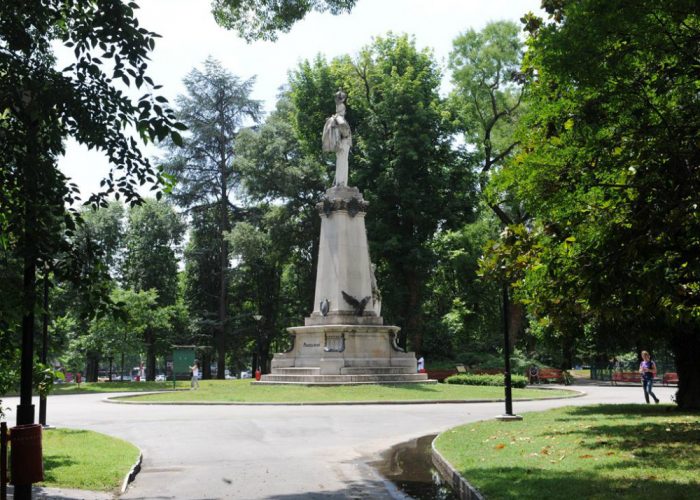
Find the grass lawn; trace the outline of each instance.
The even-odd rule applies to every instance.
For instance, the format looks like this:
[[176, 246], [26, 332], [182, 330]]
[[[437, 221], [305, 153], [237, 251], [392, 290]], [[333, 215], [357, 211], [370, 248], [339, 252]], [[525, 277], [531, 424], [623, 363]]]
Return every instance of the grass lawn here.
[[[250, 380], [232, 380], [228, 381], [208, 380], [200, 382], [200, 389], [193, 391], [181, 391], [130, 397], [129, 401], [158, 402], [266, 402], [331, 402], [376, 401], [445, 400], [466, 400], [503, 399], [505, 390], [500, 387], [491, 387], [439, 384], [367, 385], [341, 386], [314, 386], [310, 387], [294, 385], [252, 385]], [[514, 399], [523, 399], [551, 397], [564, 397], [577, 394], [570, 391], [559, 390], [513, 389]]]
[[97, 491], [111, 491], [120, 487], [124, 478], [136, 461], [139, 454], [138, 448], [125, 441], [92, 431], [64, 429], [43, 430], [42, 444], [44, 457], [45, 481], [39, 484], [40, 486], [83, 489]]
[[[163, 390], [173, 390], [173, 385], [172, 381], [160, 382], [128, 382], [115, 381], [111, 382], [83, 383], [79, 385], [74, 383], [56, 384], [51, 395], [70, 394], [102, 393], [105, 392], [139, 392]], [[190, 381], [177, 381], [177, 389], [190, 388]]]
[[461, 475], [489, 499], [619, 499], [700, 499], [700, 413], [678, 412], [669, 405], [598, 405], [581, 407], [569, 407], [543, 412], [525, 414], [522, 421], [510, 422], [488, 421], [465, 425], [445, 432], [437, 438], [436, 447]]

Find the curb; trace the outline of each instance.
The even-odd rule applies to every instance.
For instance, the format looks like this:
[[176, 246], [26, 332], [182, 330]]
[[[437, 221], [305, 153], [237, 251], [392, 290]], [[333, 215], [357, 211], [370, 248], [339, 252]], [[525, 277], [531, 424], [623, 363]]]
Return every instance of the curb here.
[[[251, 402], [197, 401], [182, 402], [174, 401], [131, 401], [127, 398], [137, 398], [145, 393], [124, 396], [110, 397], [103, 399], [104, 403], [139, 405], [174, 405], [215, 406], [337, 406], [360, 405], [406, 405], [445, 404], [469, 404], [492, 403], [503, 403], [505, 399], [444, 400], [423, 400], [401, 401], [366, 401], [308, 402]], [[573, 389], [564, 389], [573, 393], [570, 395], [539, 398], [514, 399], [513, 402], [525, 402], [567, 399], [582, 397], [588, 395], [585, 391]], [[537, 390], [554, 390], [560, 388], [541, 388]]]
[[436, 436], [431, 445], [432, 451], [432, 461], [441, 477], [448, 483], [455, 493], [459, 496], [460, 500], [485, 500], [482, 494], [467, 481], [464, 477], [460, 475], [458, 471], [452, 467], [446, 459], [439, 453], [435, 447]]
[[124, 479], [120, 490], [120, 494], [124, 494], [126, 491], [130, 483], [133, 482], [137, 475], [140, 471], [143, 458], [143, 452], [139, 449], [139, 456], [136, 462], [131, 469], [127, 474]]

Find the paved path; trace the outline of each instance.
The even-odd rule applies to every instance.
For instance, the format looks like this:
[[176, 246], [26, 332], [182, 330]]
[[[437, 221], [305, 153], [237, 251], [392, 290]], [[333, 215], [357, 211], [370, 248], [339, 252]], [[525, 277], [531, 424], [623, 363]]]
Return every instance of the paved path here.
[[[125, 439], [140, 447], [145, 455], [142, 470], [122, 498], [135, 499], [298, 499], [393, 498], [383, 480], [367, 463], [395, 444], [428, 434], [437, 433], [461, 423], [491, 418], [503, 412], [504, 403], [411, 405], [325, 406], [140, 406], [103, 403], [105, 395], [51, 396], [48, 408], [48, 422], [54, 426], [90, 429]], [[641, 387], [586, 386], [579, 388], [587, 392], [587, 396], [571, 399], [514, 403], [514, 411], [520, 414], [559, 406], [604, 403], [643, 402]], [[669, 402], [675, 388], [657, 387], [654, 392], [665, 402]], [[11, 398], [8, 402], [13, 408], [18, 402]]]

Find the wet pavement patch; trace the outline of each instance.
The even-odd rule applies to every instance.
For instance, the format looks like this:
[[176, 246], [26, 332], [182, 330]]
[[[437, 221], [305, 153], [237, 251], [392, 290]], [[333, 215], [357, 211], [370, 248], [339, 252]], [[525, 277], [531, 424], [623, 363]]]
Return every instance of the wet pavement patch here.
[[443, 480], [432, 463], [432, 450], [431, 445], [436, 435], [430, 435], [396, 445], [382, 454], [382, 459], [370, 464], [385, 478], [392, 483], [399, 492], [410, 498], [418, 500], [455, 500], [459, 498]]

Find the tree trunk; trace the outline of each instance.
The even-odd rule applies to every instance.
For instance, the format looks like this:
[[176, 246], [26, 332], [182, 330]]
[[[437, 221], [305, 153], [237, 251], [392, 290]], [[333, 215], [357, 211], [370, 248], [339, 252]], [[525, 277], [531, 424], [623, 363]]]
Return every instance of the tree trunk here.
[[563, 338], [562, 343], [562, 363], [560, 367], [561, 369], [568, 370], [572, 369], [573, 365], [573, 361], [575, 353], [575, 339], [572, 335], [568, 334]]
[[226, 352], [226, 341], [225, 337], [226, 323], [227, 296], [226, 273], [228, 266], [228, 247], [223, 235], [223, 228], [220, 235], [221, 237], [220, 272], [219, 295], [218, 319], [216, 345], [218, 355], [217, 362], [217, 379], [224, 379], [225, 362]]
[[155, 335], [154, 331], [150, 328], [148, 328], [145, 333], [146, 345], [147, 352], [146, 355], [146, 381], [155, 381], [156, 362], [155, 345]]
[[521, 303], [513, 302], [511, 297], [508, 310], [509, 331], [509, 345], [512, 350], [517, 340], [520, 336], [522, 332], [525, 318], [524, 309]]
[[411, 339], [411, 349], [417, 353], [422, 354], [423, 352], [422, 342], [423, 338], [422, 324], [421, 303], [420, 290], [421, 284], [415, 272], [406, 273], [406, 284], [408, 292], [408, 302], [404, 317], [405, 321], [404, 329], [406, 337]]
[[[38, 214], [36, 205], [39, 193], [38, 181], [42, 164], [38, 154], [40, 150], [39, 137], [39, 125], [36, 112], [28, 107], [26, 114], [22, 117], [26, 128], [27, 144], [21, 168], [23, 172], [22, 194], [24, 198], [24, 222], [20, 250], [23, 259], [22, 320], [22, 335], [20, 369], [20, 403], [17, 408], [16, 421], [18, 425], [34, 423], [34, 407], [32, 400], [36, 294], [36, 270], [38, 258], [37, 250], [38, 230], [37, 218]], [[31, 487], [28, 494], [31, 496]]]
[[215, 342], [218, 354], [217, 363], [217, 379], [225, 379], [226, 342], [225, 336], [227, 319], [227, 273], [229, 260], [228, 251], [228, 244], [223, 233], [230, 230], [228, 216], [227, 180], [225, 166], [222, 169], [222, 178], [220, 198], [220, 219], [219, 223], [220, 265], [218, 309], [218, 322]]
[[98, 382], [99, 366], [100, 356], [98, 352], [94, 351], [88, 351], [86, 354], [86, 373], [84, 374], [84, 378], [86, 382]]
[[202, 379], [207, 380], [211, 379], [211, 355], [207, 352], [202, 353], [202, 361], [201, 365], [202, 373]]
[[270, 340], [268, 336], [265, 332], [270, 330], [266, 330], [261, 334], [260, 357], [259, 364], [261, 368], [261, 373], [266, 374], [270, 372], [269, 368], [270, 362], [270, 348], [271, 344]]
[[672, 339], [672, 347], [676, 361], [676, 367], [679, 379], [678, 388], [676, 395], [676, 402], [679, 408], [685, 410], [696, 410], [700, 409], [700, 364], [697, 359], [700, 359], [700, 331], [696, 328], [689, 327], [687, 330], [681, 330], [674, 332]]
[[[35, 216], [32, 208], [26, 208], [27, 221], [25, 223], [25, 246], [23, 282], [23, 302], [22, 341], [20, 376], [20, 403], [17, 409], [17, 425], [30, 424], [34, 422], [34, 407], [32, 403], [32, 391], [34, 336], [35, 305], [36, 297], [35, 287], [36, 269], [36, 257], [33, 241], [33, 231], [34, 221], [29, 220]], [[33, 204], [34, 198], [28, 198], [25, 202], [28, 206]]]

